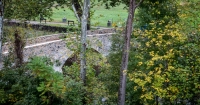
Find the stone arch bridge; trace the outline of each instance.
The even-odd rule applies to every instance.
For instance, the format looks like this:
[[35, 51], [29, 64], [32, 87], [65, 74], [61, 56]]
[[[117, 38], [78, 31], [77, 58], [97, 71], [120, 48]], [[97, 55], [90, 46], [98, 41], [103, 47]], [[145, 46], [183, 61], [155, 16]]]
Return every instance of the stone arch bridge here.
[[[66, 33], [62, 34], [59, 34], [47, 35], [34, 38], [30, 39], [27, 40], [26, 45], [24, 49], [24, 61], [28, 61], [28, 58], [34, 56], [46, 56], [52, 59], [52, 61], [59, 61], [60, 65], [58, 66], [54, 65], [54, 69], [57, 71], [62, 72], [62, 67], [66, 61], [73, 53], [67, 46], [66, 44], [67, 40], [63, 40], [61, 37], [65, 36], [68, 34]], [[91, 48], [92, 48], [98, 52], [105, 56], [109, 54], [109, 52], [111, 45], [111, 35], [115, 34], [115, 30], [113, 29], [103, 29], [99, 30], [89, 31], [87, 33], [87, 39], [90, 44]], [[2, 48], [3, 54], [4, 56], [8, 54], [8, 45], [5, 44]]]

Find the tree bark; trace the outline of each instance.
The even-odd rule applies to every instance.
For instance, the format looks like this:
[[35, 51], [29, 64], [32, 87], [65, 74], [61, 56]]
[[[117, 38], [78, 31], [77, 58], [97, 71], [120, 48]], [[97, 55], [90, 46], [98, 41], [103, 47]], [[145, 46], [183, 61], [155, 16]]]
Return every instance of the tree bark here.
[[22, 38], [19, 34], [20, 34], [18, 31], [17, 29], [14, 34], [15, 38], [14, 46], [15, 44], [14, 49], [15, 47], [16, 61], [15, 64], [16, 62], [16, 67], [20, 67], [22, 65], [23, 61], [23, 51], [25, 44]]
[[140, 0], [140, 1], [136, 6], [136, 0], [130, 0], [129, 9], [128, 19], [127, 19], [125, 32], [124, 39], [123, 52], [120, 72], [120, 85], [118, 95], [118, 104], [121, 105], [125, 105], [125, 101], [126, 85], [127, 72], [128, 64], [129, 53], [130, 47], [130, 40], [132, 32], [133, 24], [132, 26], [135, 11], [136, 7], [144, 0]]
[[3, 21], [4, 11], [4, 7], [3, 7], [4, 5], [4, 1], [2, 0], [0, 0], [0, 62], [2, 62], [2, 47], [3, 41], [2, 43], [3, 39]]
[[[84, 0], [83, 12], [81, 25], [81, 45], [80, 60], [80, 65], [81, 63], [80, 68], [80, 76], [82, 80], [84, 86], [86, 86], [86, 49], [87, 45], [86, 47], [87, 43], [86, 45], [87, 31], [87, 27], [88, 13], [90, 6], [90, 0]], [[84, 95], [82, 102], [83, 105], [86, 105], [85, 94], [84, 92], [83, 95], [84, 93], [83, 97]]]
[[84, 0], [84, 6], [82, 19], [81, 30], [81, 54], [80, 52], [81, 63], [80, 63], [81, 65], [80, 76], [85, 86], [86, 82], [86, 61], [85, 57], [86, 51], [86, 42], [87, 32], [86, 34], [87, 28], [87, 24], [88, 12], [90, 5], [90, 0]]

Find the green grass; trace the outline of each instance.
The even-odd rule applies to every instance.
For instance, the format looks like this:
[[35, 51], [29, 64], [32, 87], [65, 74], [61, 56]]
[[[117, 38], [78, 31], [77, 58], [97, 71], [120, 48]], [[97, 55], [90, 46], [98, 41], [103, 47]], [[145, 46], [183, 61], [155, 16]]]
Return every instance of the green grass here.
[[67, 20], [75, 20], [73, 21], [77, 22], [76, 19], [76, 17], [74, 15], [73, 11], [72, 11], [66, 7], [63, 9], [59, 8], [57, 9], [53, 8], [53, 14], [51, 18], [52, 18], [54, 22], [62, 22], [62, 20], [63, 18], [67, 18]]
[[[94, 11], [94, 15], [91, 18], [91, 22], [92, 26], [105, 26], [103, 27], [107, 26], [108, 19], [109, 20], [110, 20], [114, 22], [115, 23], [119, 24], [118, 22], [126, 21], [125, 20], [127, 17], [127, 10], [122, 8], [124, 8], [124, 5], [121, 5], [110, 9], [105, 9], [104, 6], [96, 6], [93, 8], [91, 8], [91, 11]], [[60, 9], [53, 9], [53, 13], [52, 17], [53, 21], [58, 22], [62, 22], [62, 18], [67, 18], [67, 20], [71, 20], [75, 21], [75, 24], [79, 23], [78, 22], [74, 14], [75, 13], [68, 8], [66, 6], [64, 9], [58, 8]]]
[[114, 23], [123, 22], [127, 19], [127, 10], [123, 9], [124, 7], [124, 5], [120, 5], [120, 6], [109, 9], [109, 10], [104, 8], [103, 6], [96, 7], [93, 9], [91, 10], [95, 10], [94, 15], [91, 20], [93, 26], [94, 25], [98, 25], [99, 22], [99, 26], [106, 26], [108, 21], [109, 20], [113, 22]]

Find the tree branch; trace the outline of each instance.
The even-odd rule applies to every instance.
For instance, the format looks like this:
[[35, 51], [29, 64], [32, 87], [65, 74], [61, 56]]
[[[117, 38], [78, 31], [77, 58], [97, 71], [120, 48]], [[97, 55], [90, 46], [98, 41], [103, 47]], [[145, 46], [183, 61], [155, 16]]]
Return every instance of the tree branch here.
[[135, 9], [144, 1], [144, 0], [141, 0], [136, 4]]

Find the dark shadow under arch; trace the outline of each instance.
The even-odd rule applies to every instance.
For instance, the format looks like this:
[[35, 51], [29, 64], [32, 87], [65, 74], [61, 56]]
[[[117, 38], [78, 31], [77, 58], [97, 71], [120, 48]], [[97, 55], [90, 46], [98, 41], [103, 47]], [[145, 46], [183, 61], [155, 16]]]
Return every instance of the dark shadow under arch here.
[[71, 66], [74, 62], [78, 62], [78, 56], [75, 54], [72, 55], [72, 56], [67, 59], [62, 67], [63, 68], [65, 66]]
[[[63, 74], [66, 75], [64, 68], [66, 66], [70, 67], [71, 65], [72, 67], [73, 63], [77, 62], [75, 63], [80, 64], [80, 60], [78, 56], [79, 56], [79, 52], [78, 54], [76, 54], [75, 53], [71, 55], [65, 62], [62, 67]], [[93, 67], [95, 71], [95, 76], [98, 76], [100, 73], [101, 66], [97, 65], [93, 65]], [[95, 53], [100, 54], [98, 51], [92, 48], [87, 48], [86, 52], [87, 51], [89, 51]]]

